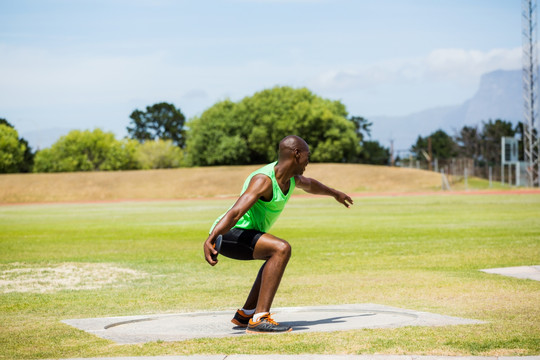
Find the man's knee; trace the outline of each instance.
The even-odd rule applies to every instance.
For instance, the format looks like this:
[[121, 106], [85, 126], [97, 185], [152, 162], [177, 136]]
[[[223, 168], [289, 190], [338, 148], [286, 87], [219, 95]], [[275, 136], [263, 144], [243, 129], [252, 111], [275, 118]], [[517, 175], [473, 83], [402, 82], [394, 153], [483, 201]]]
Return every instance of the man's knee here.
[[286, 259], [290, 258], [291, 254], [291, 248], [290, 244], [286, 241], [282, 239], [270, 235], [266, 235], [262, 237], [257, 243], [254, 250], [253, 257], [257, 259], [267, 260], [274, 256], [278, 256]]
[[281, 240], [276, 246], [275, 250], [278, 255], [289, 258], [291, 255], [292, 248], [288, 242], [284, 240]]

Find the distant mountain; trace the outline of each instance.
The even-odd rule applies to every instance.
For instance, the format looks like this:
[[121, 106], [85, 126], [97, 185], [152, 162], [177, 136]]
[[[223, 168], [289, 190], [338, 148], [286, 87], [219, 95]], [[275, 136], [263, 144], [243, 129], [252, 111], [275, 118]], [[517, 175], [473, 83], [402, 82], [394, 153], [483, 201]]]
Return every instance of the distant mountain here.
[[498, 70], [482, 75], [478, 91], [474, 96], [460, 105], [433, 108], [405, 116], [395, 117], [375, 116], [368, 119], [373, 122], [372, 131], [372, 137], [385, 144], [391, 139], [394, 139], [394, 148], [400, 150], [409, 149], [419, 135], [425, 136], [439, 129], [446, 131], [449, 135], [453, 135], [465, 125], [475, 125], [490, 119], [503, 119], [516, 123], [523, 119], [522, 75], [521, 70]]

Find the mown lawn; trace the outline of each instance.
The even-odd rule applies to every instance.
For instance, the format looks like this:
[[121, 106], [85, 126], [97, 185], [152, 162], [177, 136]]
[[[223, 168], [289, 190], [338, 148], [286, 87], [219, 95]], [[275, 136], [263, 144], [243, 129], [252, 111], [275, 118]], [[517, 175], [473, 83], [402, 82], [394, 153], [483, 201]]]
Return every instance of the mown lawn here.
[[462, 355], [540, 355], [540, 282], [517, 279], [483, 273], [478, 269], [540, 264], [540, 195], [524, 195], [475, 195], [356, 198], [354, 208], [347, 209], [327, 198], [293, 198], [272, 232], [288, 240], [293, 245], [293, 255], [273, 305], [286, 306], [361, 303], [374, 303], [482, 320], [486, 324], [442, 327], [411, 327], [326, 333], [290, 334], [275, 336], [254, 336], [225, 339], [203, 339], [180, 342], [157, 342], [140, 345], [118, 345], [60, 323], [62, 319], [206, 310], [235, 309], [241, 306], [261, 262], [237, 262], [223, 258], [215, 268], [208, 266], [202, 256], [202, 243], [213, 220], [230, 205], [231, 200], [213, 200], [130, 203], [0, 206], [0, 271], [2, 279], [15, 280], [14, 269], [55, 267], [64, 264], [103, 264], [136, 270], [145, 276], [113, 282], [96, 289], [78, 290], [62, 289], [39, 293], [26, 292], [0, 292], [0, 359], [21, 359], [113, 356], [252, 353], [364, 353]]

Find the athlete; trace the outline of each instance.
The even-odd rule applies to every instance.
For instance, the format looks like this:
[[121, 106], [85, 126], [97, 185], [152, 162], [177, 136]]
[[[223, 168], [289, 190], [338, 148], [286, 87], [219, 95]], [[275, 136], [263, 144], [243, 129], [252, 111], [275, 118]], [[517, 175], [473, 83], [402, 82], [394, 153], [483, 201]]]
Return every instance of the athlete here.
[[314, 179], [303, 176], [310, 154], [308, 144], [298, 136], [291, 135], [284, 138], [279, 144], [278, 161], [267, 165], [249, 175], [244, 184], [242, 192], [235, 204], [224, 214], [216, 220], [204, 245], [205, 260], [212, 266], [217, 264], [217, 252], [214, 247], [218, 236], [222, 234], [221, 254], [232, 259], [245, 260], [266, 260], [259, 272], [243, 308], [238, 310], [231, 321], [237, 326], [245, 327], [247, 333], [275, 333], [292, 331], [291, 327], [278, 324], [270, 316], [269, 311], [291, 253], [291, 247], [288, 242], [272, 235], [267, 232], [279, 216], [296, 186], [309, 193], [332, 196], [340, 203], [348, 208], [353, 204], [353, 200], [343, 192], [331, 188]]

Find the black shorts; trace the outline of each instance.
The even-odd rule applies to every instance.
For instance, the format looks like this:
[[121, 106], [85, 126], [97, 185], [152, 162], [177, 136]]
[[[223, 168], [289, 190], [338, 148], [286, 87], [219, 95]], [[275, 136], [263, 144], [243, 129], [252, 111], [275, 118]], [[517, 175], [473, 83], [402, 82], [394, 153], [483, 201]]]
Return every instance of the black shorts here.
[[253, 254], [256, 243], [264, 233], [256, 230], [249, 230], [236, 228], [232, 228], [230, 231], [223, 235], [222, 243], [221, 245], [220, 254], [233, 259], [242, 260], [253, 260]]

